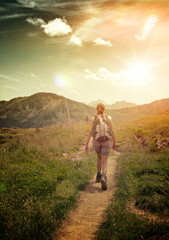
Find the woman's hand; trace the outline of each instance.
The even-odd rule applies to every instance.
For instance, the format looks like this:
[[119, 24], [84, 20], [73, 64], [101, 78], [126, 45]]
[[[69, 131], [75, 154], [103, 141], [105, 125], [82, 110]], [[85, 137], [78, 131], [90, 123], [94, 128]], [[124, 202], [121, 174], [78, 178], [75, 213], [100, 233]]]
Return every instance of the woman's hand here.
[[117, 151], [116, 143], [115, 145], [113, 142], [112, 149], [115, 151]]
[[88, 144], [86, 144], [85, 147], [85, 151], [88, 152], [89, 148]]

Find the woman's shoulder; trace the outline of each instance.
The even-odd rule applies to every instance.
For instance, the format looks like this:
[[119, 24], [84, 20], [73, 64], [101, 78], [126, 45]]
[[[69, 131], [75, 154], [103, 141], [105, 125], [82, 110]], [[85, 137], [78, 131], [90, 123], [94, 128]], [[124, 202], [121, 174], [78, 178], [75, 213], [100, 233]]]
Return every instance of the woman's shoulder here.
[[[94, 121], [96, 120], [94, 119], [101, 117], [101, 115], [96, 115], [92, 116], [91, 120]], [[106, 115], [107, 118], [110, 122], [112, 119], [113, 118], [109, 115], [107, 114], [102, 115], [105, 116]]]
[[109, 115], [107, 115], [108, 120], [111, 121], [112, 119], [113, 118]]
[[97, 115], [94, 115], [91, 119], [93, 122], [95, 120]]

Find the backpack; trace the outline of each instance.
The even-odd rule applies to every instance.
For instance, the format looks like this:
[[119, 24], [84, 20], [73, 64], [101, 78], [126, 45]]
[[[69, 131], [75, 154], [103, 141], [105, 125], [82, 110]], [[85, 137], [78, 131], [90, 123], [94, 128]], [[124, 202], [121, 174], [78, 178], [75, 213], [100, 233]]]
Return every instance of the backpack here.
[[110, 123], [106, 114], [98, 114], [100, 115], [95, 115], [94, 121], [94, 125], [92, 134], [95, 140], [100, 141], [98, 142], [103, 142], [110, 139], [113, 134], [111, 130], [110, 129]]

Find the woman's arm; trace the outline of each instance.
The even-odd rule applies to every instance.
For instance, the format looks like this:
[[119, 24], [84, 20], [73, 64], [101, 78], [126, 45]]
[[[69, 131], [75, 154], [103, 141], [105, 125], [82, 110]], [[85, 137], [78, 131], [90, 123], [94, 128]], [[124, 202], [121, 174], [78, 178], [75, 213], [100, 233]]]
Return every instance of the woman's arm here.
[[86, 142], [85, 151], [87, 152], [89, 148], [88, 145], [89, 142], [92, 135], [94, 124], [94, 120], [91, 121], [90, 130], [88, 134]]
[[111, 120], [110, 122], [110, 129], [113, 135], [112, 134], [112, 139], [113, 143], [112, 148], [114, 151], [117, 151], [116, 142], [115, 135], [113, 129], [113, 124]]

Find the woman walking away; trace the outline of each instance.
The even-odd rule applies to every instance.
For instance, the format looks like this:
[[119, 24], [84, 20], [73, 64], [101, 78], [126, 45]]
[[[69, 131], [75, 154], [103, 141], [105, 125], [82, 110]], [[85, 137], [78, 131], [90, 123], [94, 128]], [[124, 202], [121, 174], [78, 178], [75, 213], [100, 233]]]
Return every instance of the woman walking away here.
[[113, 150], [117, 150], [116, 145], [115, 134], [114, 134], [112, 121], [110, 116], [104, 113], [105, 109], [105, 108], [104, 104], [100, 103], [96, 106], [97, 114], [92, 119], [89, 133], [86, 142], [85, 150], [87, 152], [89, 148], [88, 145], [89, 142], [91, 137], [93, 137], [93, 146], [97, 154], [97, 171], [96, 182], [101, 182], [102, 189], [105, 190], [107, 189], [107, 175], [106, 177], [107, 169], [107, 161], [111, 148], [111, 140], [113, 141], [112, 148]]

